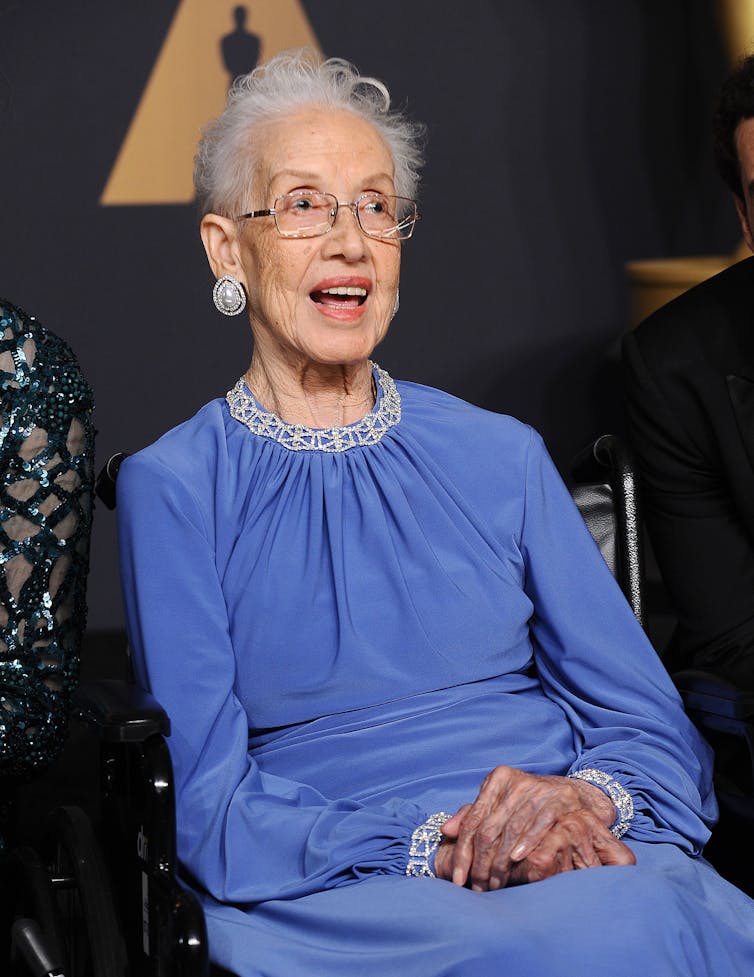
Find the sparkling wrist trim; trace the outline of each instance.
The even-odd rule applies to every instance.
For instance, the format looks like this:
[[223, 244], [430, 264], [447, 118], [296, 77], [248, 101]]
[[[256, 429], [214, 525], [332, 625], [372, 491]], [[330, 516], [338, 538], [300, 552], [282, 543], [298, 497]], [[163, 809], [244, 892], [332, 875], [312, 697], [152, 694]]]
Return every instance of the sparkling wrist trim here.
[[413, 877], [436, 877], [429, 864], [430, 859], [437, 849], [444, 837], [440, 828], [452, 816], [444, 812], [439, 812], [432, 815], [421, 825], [414, 830], [412, 834], [409, 852], [409, 857], [405, 872], [406, 876]]
[[619, 840], [626, 832], [634, 815], [634, 806], [631, 794], [613, 778], [603, 771], [592, 768], [586, 768], [568, 774], [569, 778], [582, 780], [592, 784], [602, 789], [614, 804], [618, 816], [609, 831]]
[[355, 447], [362, 447], [376, 444], [390, 428], [401, 421], [401, 399], [395, 383], [386, 371], [372, 362], [375, 377], [382, 390], [382, 397], [378, 406], [358, 422], [343, 427], [315, 428], [285, 422], [277, 416], [261, 407], [247, 390], [243, 376], [226, 395], [231, 415], [255, 434], [275, 441], [291, 451], [322, 451], [332, 453], [340, 453]]

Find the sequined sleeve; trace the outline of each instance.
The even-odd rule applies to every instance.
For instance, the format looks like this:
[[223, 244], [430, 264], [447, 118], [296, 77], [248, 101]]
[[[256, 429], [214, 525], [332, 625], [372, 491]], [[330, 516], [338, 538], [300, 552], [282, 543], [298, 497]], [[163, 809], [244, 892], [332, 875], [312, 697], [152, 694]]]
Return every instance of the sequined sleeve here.
[[51, 762], [64, 743], [71, 691], [77, 682], [81, 643], [86, 617], [85, 595], [92, 510], [94, 451], [93, 394], [67, 344], [19, 309], [0, 299], [0, 379], [2, 402], [0, 421], [0, 722], [0, 775], [23, 779]]

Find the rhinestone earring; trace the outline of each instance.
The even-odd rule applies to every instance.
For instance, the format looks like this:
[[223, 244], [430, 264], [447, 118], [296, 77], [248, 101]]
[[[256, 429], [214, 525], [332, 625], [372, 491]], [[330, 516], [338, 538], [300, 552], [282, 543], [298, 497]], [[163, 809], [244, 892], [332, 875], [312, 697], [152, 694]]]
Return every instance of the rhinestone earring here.
[[395, 317], [395, 316], [399, 310], [400, 304], [400, 294], [399, 289], [396, 291], [396, 295], [393, 309], [391, 319]]
[[235, 278], [229, 275], [225, 275], [216, 281], [213, 290], [213, 301], [218, 311], [228, 316], [233, 316], [241, 313], [246, 305], [246, 296], [242, 284]]

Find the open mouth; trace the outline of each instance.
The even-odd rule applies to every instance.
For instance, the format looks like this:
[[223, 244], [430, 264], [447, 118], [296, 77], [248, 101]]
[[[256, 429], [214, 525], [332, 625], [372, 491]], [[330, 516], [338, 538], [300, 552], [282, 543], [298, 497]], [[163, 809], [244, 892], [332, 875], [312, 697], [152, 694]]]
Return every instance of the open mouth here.
[[367, 289], [359, 286], [334, 286], [311, 292], [310, 297], [315, 303], [338, 308], [356, 308], [364, 304], [368, 295]]

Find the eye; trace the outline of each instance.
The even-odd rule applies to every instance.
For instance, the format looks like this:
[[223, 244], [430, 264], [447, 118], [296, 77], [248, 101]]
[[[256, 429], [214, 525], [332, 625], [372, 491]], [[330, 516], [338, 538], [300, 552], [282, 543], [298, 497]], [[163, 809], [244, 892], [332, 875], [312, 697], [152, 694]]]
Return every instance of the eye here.
[[381, 197], [374, 197], [367, 199], [364, 203], [364, 208], [367, 212], [376, 216], [388, 213], [387, 201]]
[[333, 202], [329, 196], [318, 191], [302, 190], [292, 192], [283, 196], [280, 203], [280, 210], [288, 213], [291, 218], [304, 218], [315, 212], [319, 213], [326, 212], [332, 208]]
[[311, 209], [313, 205], [311, 199], [304, 196], [300, 196], [293, 200], [289, 207], [289, 209], [301, 212]]
[[359, 212], [362, 225], [368, 232], [383, 232], [396, 224], [395, 215], [395, 199], [389, 196], [377, 193], [372, 193], [362, 196], [359, 206]]

